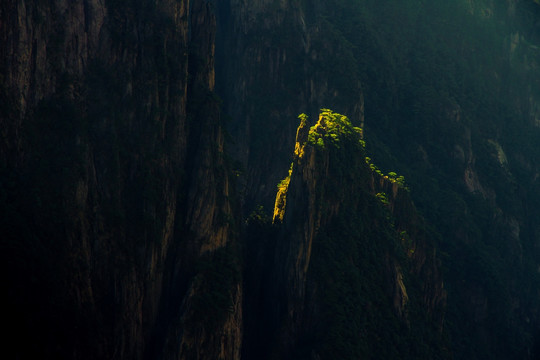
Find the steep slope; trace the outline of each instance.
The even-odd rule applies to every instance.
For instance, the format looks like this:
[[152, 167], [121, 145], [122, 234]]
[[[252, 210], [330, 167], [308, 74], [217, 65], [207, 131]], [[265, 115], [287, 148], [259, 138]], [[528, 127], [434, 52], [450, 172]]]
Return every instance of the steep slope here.
[[[289, 177], [280, 184], [276, 200], [274, 219], [277, 235], [269, 277], [276, 286], [263, 288], [260, 294], [262, 309], [256, 309], [255, 313], [269, 313], [265, 327], [270, 329], [262, 339], [250, 339], [260, 345], [245, 358], [282, 359], [329, 359], [448, 358], [443, 332], [443, 321], [446, 295], [440, 275], [433, 242], [416, 212], [401, 179], [389, 178], [372, 170], [366, 160], [360, 128], [353, 127], [347, 118], [324, 109], [317, 123], [310, 128], [304, 115], [297, 132], [294, 158]], [[256, 237], [247, 240], [255, 243]]]
[[247, 4], [230, 0], [221, 6], [224, 28], [234, 40], [226, 45], [235, 55], [221, 61], [226, 79], [225, 106], [233, 116], [231, 127], [245, 171], [245, 212], [249, 213], [259, 204], [270, 209], [272, 185], [282, 176], [290, 160], [286, 149], [293, 147], [291, 115], [302, 110], [313, 117], [318, 108], [331, 107], [361, 123], [369, 138], [368, 149], [382, 169], [398, 171], [408, 179], [413, 200], [441, 240], [439, 244], [448, 293], [447, 324], [455, 357], [460, 359], [535, 358], [534, 349], [539, 343], [538, 295], [540, 254], [538, 244], [539, 163], [538, 140], [538, 19], [540, 7], [534, 0], [511, 1], [495, 0], [440, 1], [313, 0], [309, 1], [254, 1]]
[[207, 1], [130, 1], [56, 2], [3, 1], [0, 7], [1, 138], [0, 149], [0, 229], [3, 283], [7, 289], [9, 339], [3, 352], [8, 358], [108, 359], [230, 359], [239, 357], [242, 323], [240, 282], [231, 186], [225, 154], [219, 103], [213, 94], [215, 18]]

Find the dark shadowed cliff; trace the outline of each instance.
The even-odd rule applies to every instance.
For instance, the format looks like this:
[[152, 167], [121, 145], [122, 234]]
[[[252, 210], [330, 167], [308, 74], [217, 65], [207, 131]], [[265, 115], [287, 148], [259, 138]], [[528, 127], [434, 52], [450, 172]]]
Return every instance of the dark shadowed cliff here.
[[1, 182], [1, 224], [3, 280], [8, 292], [8, 353], [15, 358], [125, 359], [238, 358], [241, 341], [242, 297], [238, 265], [237, 222], [233, 215], [232, 190], [224, 147], [220, 107], [214, 94], [214, 58], [215, 16], [206, 1], [145, 1], [127, 2], [110, 0], [74, 3], [67, 1], [46, 2], [4, 1], [0, 7], [1, 77], [2, 94], [0, 162]]
[[419, 359], [537, 359], [540, 355], [540, 207], [540, 86], [539, 82], [540, 6], [536, 0], [466, 0], [425, 2], [421, 0], [130, 0], [41, 1], [4, 0], [0, 5], [0, 250], [6, 298], [7, 357], [58, 359]]

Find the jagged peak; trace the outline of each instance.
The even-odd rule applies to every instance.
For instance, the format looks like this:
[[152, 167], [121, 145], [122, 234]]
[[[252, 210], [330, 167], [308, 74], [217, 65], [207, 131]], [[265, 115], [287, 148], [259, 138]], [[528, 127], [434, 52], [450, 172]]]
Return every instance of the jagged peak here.
[[[392, 325], [410, 329], [427, 328], [435, 331], [436, 347], [444, 345], [441, 335], [446, 295], [439, 270], [436, 254], [422, 219], [417, 213], [402, 178], [392, 171], [385, 175], [375, 167], [367, 157], [361, 129], [354, 126], [347, 117], [322, 108], [317, 123], [309, 128], [307, 115], [301, 114], [296, 136], [295, 152], [289, 174], [278, 186], [273, 221], [279, 234], [277, 242], [280, 266], [287, 289], [283, 291], [283, 305], [289, 315], [284, 317], [281, 330], [283, 343], [302, 334], [297, 330], [312, 322], [310, 308], [325, 307], [336, 309], [330, 312], [345, 311], [350, 318], [362, 319], [365, 314], [358, 299], [380, 305], [378, 309]], [[358, 334], [359, 328], [369, 333], [370, 324], [350, 326], [349, 321], [315, 313], [316, 321], [343, 332]], [[341, 302], [335, 302], [333, 296], [345, 288], [356, 295], [347, 298], [349, 302], [345, 309]], [[317, 291], [321, 283], [332, 296], [328, 298]], [[329, 347], [335, 346], [332, 339], [317, 339]], [[353, 349], [354, 345], [346, 344], [353, 351], [369, 353], [366, 349]], [[416, 310], [421, 309], [429, 317], [417, 316]], [[377, 327], [377, 315], [373, 315], [373, 330]], [[311, 344], [316, 351], [326, 351], [317, 345]], [[370, 291], [365, 292], [367, 284], [374, 284]]]

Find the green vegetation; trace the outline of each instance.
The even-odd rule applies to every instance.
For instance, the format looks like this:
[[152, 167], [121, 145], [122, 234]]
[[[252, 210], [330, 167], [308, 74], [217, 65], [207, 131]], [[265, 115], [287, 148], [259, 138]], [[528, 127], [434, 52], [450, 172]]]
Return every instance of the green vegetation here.
[[386, 193], [382, 192], [380, 192], [376, 194], [376, 197], [380, 200], [382, 204], [387, 205], [389, 204], [388, 198]]
[[293, 163], [291, 163], [288, 173], [287, 177], [280, 181], [277, 186], [278, 190], [286, 190], [289, 184], [291, 175], [293, 170]]
[[319, 120], [316, 125], [312, 126], [309, 131], [308, 143], [324, 150], [326, 144], [335, 148], [339, 149], [342, 140], [349, 141], [353, 139], [359, 143], [363, 147], [365, 147], [365, 143], [362, 139], [362, 129], [353, 126], [347, 117], [343, 115], [335, 113], [328, 109], [321, 109]]

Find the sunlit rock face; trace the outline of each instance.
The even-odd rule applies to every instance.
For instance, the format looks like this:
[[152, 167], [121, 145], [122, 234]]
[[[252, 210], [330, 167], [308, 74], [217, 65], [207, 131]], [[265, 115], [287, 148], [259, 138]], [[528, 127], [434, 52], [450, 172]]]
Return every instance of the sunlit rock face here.
[[[315, 125], [310, 128], [303, 114], [297, 132], [293, 161], [289, 175], [279, 186], [274, 213], [274, 225], [278, 232], [269, 273], [278, 285], [262, 290], [260, 297], [274, 299], [272, 303], [264, 302], [264, 311], [272, 313], [263, 324], [269, 330], [263, 339], [251, 339], [259, 342], [261, 347], [249, 353], [251, 357], [270, 359], [315, 358], [327, 358], [339, 352], [346, 358], [360, 357], [375, 353], [382, 357], [407, 351], [416, 352], [423, 346], [419, 341], [399, 345], [400, 341], [419, 329], [432, 331], [432, 342], [422, 350], [424, 357], [434, 353], [446, 357], [443, 327], [446, 296], [432, 240], [426, 232], [403, 183], [396, 180], [396, 175], [386, 176], [374, 171], [366, 159], [361, 129], [352, 125], [347, 118], [324, 109]], [[373, 348], [374, 337], [392, 327], [400, 328], [402, 332], [386, 335], [393, 339], [387, 349], [382, 350]]]
[[290, 163], [290, 150], [294, 145], [294, 134], [298, 124], [295, 120], [299, 113], [304, 112], [316, 120], [320, 108], [329, 107], [347, 115], [356, 122], [360, 123], [363, 117], [363, 103], [361, 85], [354, 68], [353, 54], [334, 27], [318, 16], [326, 11], [327, 5], [322, 1], [316, 1], [308, 6], [288, 1], [223, 1], [219, 6], [224, 41], [223, 48], [218, 53], [218, 80], [219, 92], [224, 101], [226, 111], [232, 118], [228, 125], [228, 129], [235, 140], [231, 150], [233, 155], [239, 162], [242, 172], [240, 180], [244, 185], [244, 199], [247, 213], [262, 204], [267, 210], [272, 208], [275, 185], [284, 175]]

